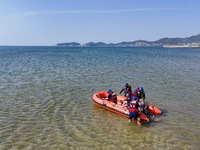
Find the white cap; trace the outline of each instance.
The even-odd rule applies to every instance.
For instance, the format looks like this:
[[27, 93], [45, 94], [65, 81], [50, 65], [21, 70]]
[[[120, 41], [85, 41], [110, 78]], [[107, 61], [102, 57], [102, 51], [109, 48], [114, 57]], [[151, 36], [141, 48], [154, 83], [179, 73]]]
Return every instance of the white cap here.
[[131, 104], [136, 104], [136, 101], [131, 101]]

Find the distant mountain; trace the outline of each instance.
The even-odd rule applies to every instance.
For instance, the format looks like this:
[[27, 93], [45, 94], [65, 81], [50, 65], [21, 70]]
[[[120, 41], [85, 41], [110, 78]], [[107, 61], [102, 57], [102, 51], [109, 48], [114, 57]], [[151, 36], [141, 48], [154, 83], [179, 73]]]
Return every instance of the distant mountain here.
[[187, 41], [191, 43], [194, 42], [199, 43], [200, 41], [200, 34], [197, 35], [193, 36], [192, 36], [188, 38], [185, 39], [189, 40]]
[[90, 42], [82, 45], [85, 46], [106, 46], [109, 45], [103, 42], [99, 42], [95, 43], [94, 42]]
[[75, 46], [81, 46], [81, 44], [76, 42], [71, 42], [67, 43], [59, 43], [55, 45], [60, 46], [70, 46], [68, 47]]
[[166, 45], [164, 44], [173, 45], [188, 44], [196, 43], [200, 43], [200, 34], [197, 35], [185, 38], [163, 38], [157, 41], [154, 42], [157, 44]]
[[162, 38], [156, 41], [152, 41], [138, 40], [130, 42], [111, 43], [108, 44], [103, 42], [96, 42], [98, 43], [91, 42], [81, 45], [81, 44], [76, 42], [66, 43], [60, 43], [56, 45], [59, 46], [79, 46], [96, 47], [131, 47], [142, 47], [146, 46], [147, 47], [158, 46], [169, 47], [177, 46], [192, 47], [200, 47], [200, 34], [189, 37], [183, 38]]

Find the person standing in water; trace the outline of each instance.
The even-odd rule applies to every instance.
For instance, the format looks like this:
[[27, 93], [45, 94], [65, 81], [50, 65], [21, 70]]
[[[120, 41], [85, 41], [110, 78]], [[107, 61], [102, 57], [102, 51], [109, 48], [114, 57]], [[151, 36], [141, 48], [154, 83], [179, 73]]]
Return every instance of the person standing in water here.
[[141, 128], [141, 120], [139, 116], [139, 112], [138, 114], [139, 111], [136, 104], [136, 101], [131, 101], [131, 104], [129, 108], [128, 107], [129, 113], [129, 118], [128, 122], [130, 123], [132, 119], [136, 120], [139, 127]]

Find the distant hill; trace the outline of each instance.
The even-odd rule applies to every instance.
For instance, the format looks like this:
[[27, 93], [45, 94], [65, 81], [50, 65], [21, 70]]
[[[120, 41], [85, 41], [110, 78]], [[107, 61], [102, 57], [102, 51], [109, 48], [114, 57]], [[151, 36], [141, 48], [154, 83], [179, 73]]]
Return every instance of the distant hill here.
[[71, 42], [67, 43], [59, 43], [55, 45], [60, 46], [70, 46], [68, 47], [75, 46], [81, 46], [81, 44], [76, 42]]
[[109, 45], [103, 42], [99, 42], [95, 43], [94, 42], [90, 42], [83, 45], [84, 46], [106, 46]]
[[173, 45], [188, 44], [196, 43], [200, 43], [200, 34], [194, 36], [183, 38], [163, 38], [157, 41], [155, 41], [155, 43], [163, 45], [166, 44]]
[[138, 40], [130, 42], [111, 43], [108, 44], [103, 42], [98, 42], [96, 43], [92, 42], [86, 43], [82, 45], [81, 44], [76, 42], [66, 43], [58, 43], [57, 46], [79, 46], [96, 47], [131, 47], [145, 47], [143, 46], [149, 47], [156, 46], [171, 47], [175, 46], [194, 47], [200, 47], [200, 34], [189, 37], [183, 38], [162, 38], [156, 41], [152, 41]]

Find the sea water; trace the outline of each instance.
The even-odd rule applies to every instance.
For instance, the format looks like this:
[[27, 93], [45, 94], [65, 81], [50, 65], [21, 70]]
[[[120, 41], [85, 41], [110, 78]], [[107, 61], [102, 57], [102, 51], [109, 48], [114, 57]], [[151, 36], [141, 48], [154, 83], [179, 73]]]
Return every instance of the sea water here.
[[[180, 48], [176, 48], [170, 49], [158, 47], [153, 48], [131, 47], [16, 47], [0, 47], [0, 150], [15, 149], [48, 149], [84, 149], [88, 150], [101, 149], [175, 149], [189, 149], [196, 150], [200, 149], [199, 140], [200, 142], [200, 49]], [[144, 124], [140, 130], [135, 122], [129, 124], [127, 119], [94, 105], [92, 101], [92, 97], [94, 92], [111, 89], [118, 94], [126, 82], [130, 84], [133, 90], [139, 86], [144, 88], [146, 95], [146, 101], [156, 106], [162, 110], [163, 114], [156, 117], [155, 121]]]

